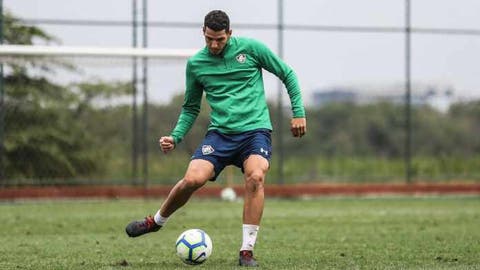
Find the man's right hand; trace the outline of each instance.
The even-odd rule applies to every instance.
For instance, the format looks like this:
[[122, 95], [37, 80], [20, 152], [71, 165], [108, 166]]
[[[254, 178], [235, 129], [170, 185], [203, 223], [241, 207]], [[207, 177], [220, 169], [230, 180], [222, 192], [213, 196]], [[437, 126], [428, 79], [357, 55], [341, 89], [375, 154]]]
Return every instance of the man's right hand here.
[[165, 154], [169, 152], [175, 148], [175, 143], [173, 137], [169, 136], [162, 136], [159, 140], [159, 145], [161, 149]]

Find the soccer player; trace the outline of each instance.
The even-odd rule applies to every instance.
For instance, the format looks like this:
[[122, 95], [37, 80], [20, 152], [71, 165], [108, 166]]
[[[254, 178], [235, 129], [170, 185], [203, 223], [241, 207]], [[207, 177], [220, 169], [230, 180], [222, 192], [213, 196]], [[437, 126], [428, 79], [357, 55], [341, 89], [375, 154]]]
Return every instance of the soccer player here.
[[284, 83], [290, 99], [293, 115], [291, 122], [291, 131], [293, 136], [299, 138], [306, 134], [306, 118], [299, 83], [294, 71], [262, 43], [253, 39], [232, 36], [228, 14], [219, 10], [213, 10], [205, 16], [203, 30], [206, 46], [188, 60], [186, 67], [186, 91], [181, 113], [175, 127], [169, 136], [163, 136], [158, 141], [164, 154], [173, 150], [191, 128], [200, 110], [201, 99], [204, 92], [211, 109], [211, 121], [204, 139], [194, 153], [184, 176], [172, 189], [160, 208], [153, 217], [149, 216], [143, 220], [130, 222], [126, 228], [126, 233], [131, 237], [136, 237], [146, 233], [158, 231], [172, 214], [186, 203], [194, 192], [209, 181], [214, 181], [227, 165], [234, 165], [240, 168], [244, 174], [243, 239], [239, 255], [239, 266], [257, 266], [256, 259], [252, 256], [264, 207], [264, 183], [272, 153], [271, 140], [272, 125], [269, 117], [262, 76], [262, 68], [274, 74]]

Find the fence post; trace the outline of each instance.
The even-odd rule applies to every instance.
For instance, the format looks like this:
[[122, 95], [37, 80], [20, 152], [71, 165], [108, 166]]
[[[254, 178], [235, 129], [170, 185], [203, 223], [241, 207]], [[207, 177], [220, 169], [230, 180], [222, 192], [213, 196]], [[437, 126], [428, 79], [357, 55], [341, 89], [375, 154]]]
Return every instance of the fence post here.
[[[5, 166], [4, 161], [5, 157], [4, 142], [5, 120], [5, 114], [4, 91], [5, 93], [4, 86], [4, 80], [3, 63], [0, 63], [0, 186], [4, 186], [5, 174]], [[3, 0], [0, 0], [0, 45], [3, 44], [3, 27], [4, 23], [3, 10]]]
[[[143, 186], [146, 188], [148, 185], [148, 62], [147, 58], [142, 58], [142, 70], [143, 76], [142, 80], [143, 90], [143, 122], [142, 145], [143, 177]], [[148, 48], [148, 36], [147, 5], [147, 0], [143, 0], [142, 29], [143, 30], [142, 37], [143, 38], [142, 43], [143, 48]]]
[[[278, 157], [279, 155], [278, 164], [278, 183], [283, 185], [285, 180], [284, 177], [284, 151], [283, 144], [284, 146], [283, 139], [283, 120], [284, 122], [283, 115], [283, 84], [279, 81], [277, 86], [278, 90], [277, 103], [277, 124], [278, 126], [277, 131], [279, 150]], [[278, 54], [280, 58], [283, 58], [283, 32], [284, 28], [283, 17], [283, 0], [278, 0], [278, 23], [277, 27], [278, 31]]]
[[[133, 57], [132, 60], [132, 145], [131, 170], [132, 184], [136, 185], [138, 181], [138, 136], [137, 105], [137, 83], [138, 79], [137, 70], [137, 57]], [[137, 0], [132, 0], [132, 47], [137, 48]]]
[[411, 151], [412, 147], [411, 142], [412, 131], [411, 124], [411, 35], [410, 0], [405, 0], [405, 86], [406, 90], [405, 105], [405, 130], [406, 134], [405, 141], [405, 166], [406, 182], [411, 184]]

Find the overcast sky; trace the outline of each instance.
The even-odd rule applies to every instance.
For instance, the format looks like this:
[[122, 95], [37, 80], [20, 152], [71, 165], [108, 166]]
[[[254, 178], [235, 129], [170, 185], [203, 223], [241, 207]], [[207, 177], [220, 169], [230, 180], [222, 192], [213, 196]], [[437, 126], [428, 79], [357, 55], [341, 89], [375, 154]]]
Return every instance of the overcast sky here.
[[[339, 86], [356, 86], [380, 89], [394, 85], [402, 85], [405, 76], [404, 57], [404, 35], [400, 33], [374, 33], [286, 30], [284, 34], [284, 59], [298, 74], [306, 102], [310, 100], [313, 91]], [[211, 1], [196, 1], [177, 0], [173, 1], [148, 1], [148, 20], [159, 22], [189, 22], [199, 24], [196, 29], [151, 27], [148, 33], [149, 48], [191, 48], [198, 49], [204, 46], [201, 28], [204, 15], [211, 9], [224, 9], [230, 16], [234, 34], [260, 39], [276, 52], [278, 47], [276, 30], [259, 30], [236, 27], [236, 24], [277, 24], [277, 0]], [[460, 35], [412, 34], [412, 78], [415, 84], [438, 86], [442, 88], [453, 88], [455, 97], [480, 97], [480, 35]], [[404, 27], [404, 0], [284, 0], [284, 24], [329, 26]], [[88, 0], [76, 1], [54, 0], [3, 0], [4, 8], [20, 18], [29, 19], [79, 19], [128, 21], [132, 18], [131, 0]], [[416, 28], [467, 29], [480, 30], [480, 0], [412, 0], [412, 26]], [[76, 46], [131, 46], [131, 27], [125, 26], [105, 27], [94, 26], [50, 25], [44, 24], [39, 26], [60, 39], [63, 45]], [[184, 63], [167, 65], [152, 64], [149, 74], [151, 98], [160, 101], [168, 101], [173, 94], [184, 89]], [[266, 89], [268, 97], [276, 97], [277, 81], [270, 75], [266, 75]], [[125, 76], [131, 75], [127, 61], [123, 67]]]

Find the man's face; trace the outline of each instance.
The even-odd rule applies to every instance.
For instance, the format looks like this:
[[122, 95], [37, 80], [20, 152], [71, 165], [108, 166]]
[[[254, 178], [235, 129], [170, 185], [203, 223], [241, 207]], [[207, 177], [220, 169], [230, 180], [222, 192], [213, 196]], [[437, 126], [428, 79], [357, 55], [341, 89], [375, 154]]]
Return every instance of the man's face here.
[[226, 31], [227, 30], [215, 31], [207, 27], [204, 27], [204, 35], [206, 43], [206, 45], [208, 48], [211, 54], [216, 55], [220, 54], [222, 52], [230, 37], [232, 32], [232, 30]]

